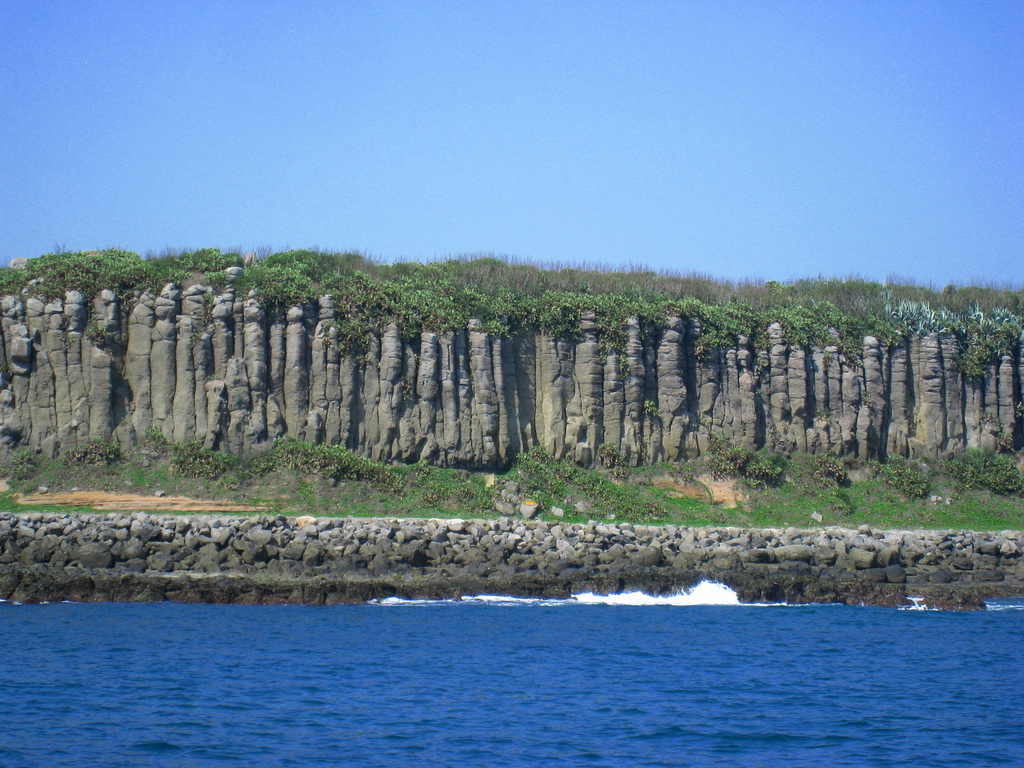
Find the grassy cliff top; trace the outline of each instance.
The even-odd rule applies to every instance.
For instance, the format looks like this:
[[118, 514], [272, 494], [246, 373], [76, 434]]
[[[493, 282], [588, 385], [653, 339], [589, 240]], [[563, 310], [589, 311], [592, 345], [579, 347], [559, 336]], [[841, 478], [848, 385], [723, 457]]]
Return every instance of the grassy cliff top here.
[[[800, 279], [789, 283], [750, 281], [734, 283], [703, 275], [651, 270], [641, 266], [614, 269], [592, 265], [537, 264], [490, 257], [470, 257], [424, 263], [406, 262], [384, 264], [357, 253], [295, 249], [266, 255], [247, 266], [236, 288], [255, 291], [270, 307], [300, 305], [330, 293], [339, 311], [339, 336], [354, 344], [371, 328], [395, 322], [408, 334], [464, 328], [470, 318], [481, 320], [485, 331], [502, 335], [533, 325], [552, 335], [578, 337], [583, 314], [595, 312], [597, 333], [609, 348], [622, 348], [624, 321], [636, 317], [643, 325], [658, 326], [670, 315], [699, 319], [702, 325], [701, 348], [734, 346], [741, 335], [760, 345], [766, 344], [769, 324], [780, 323], [787, 342], [803, 346], [836, 344], [849, 358], [857, 358], [863, 336], [871, 335], [892, 344], [908, 336], [936, 332], [957, 335], [969, 357], [963, 370], [977, 376], [992, 358], [1017, 343], [1023, 327], [1024, 291], [995, 286], [949, 285], [940, 290], [907, 282], [877, 282], [855, 277]], [[243, 254], [209, 248], [147, 257], [119, 250], [52, 253], [28, 260], [24, 269], [0, 268], [0, 295], [28, 291], [44, 298], [58, 298], [75, 289], [90, 297], [107, 288], [126, 298], [144, 290], [158, 291], [167, 283], [185, 286], [203, 282], [219, 290], [228, 284], [226, 269], [244, 265]]]

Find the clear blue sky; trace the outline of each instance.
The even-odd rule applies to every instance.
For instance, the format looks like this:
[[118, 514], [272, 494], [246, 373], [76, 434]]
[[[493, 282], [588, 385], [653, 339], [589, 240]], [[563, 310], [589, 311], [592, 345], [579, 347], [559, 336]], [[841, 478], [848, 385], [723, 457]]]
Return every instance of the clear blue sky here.
[[988, 280], [1024, 284], [1024, 1], [716, 2], [424, 2], [216, 2], [0, 0], [0, 261], [45, 253], [59, 243], [72, 250], [118, 246], [143, 253], [171, 246], [355, 248], [390, 261], [489, 251], [532, 260], [644, 264], [733, 278], [787, 279], [812, 275], [907, 275], [921, 282]]

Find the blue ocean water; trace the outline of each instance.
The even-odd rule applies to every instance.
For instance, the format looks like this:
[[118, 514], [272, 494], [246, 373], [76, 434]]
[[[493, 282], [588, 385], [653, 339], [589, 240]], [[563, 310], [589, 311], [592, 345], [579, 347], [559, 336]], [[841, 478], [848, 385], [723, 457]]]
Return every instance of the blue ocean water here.
[[706, 590], [665, 602], [632, 597], [551, 602], [496, 600], [319, 607], [263, 607], [162, 604], [0, 604], [0, 766], [599, 766], [941, 766], [1024, 765], [1024, 602], [998, 604], [985, 612], [951, 613], [829, 606], [739, 606], [725, 590]]

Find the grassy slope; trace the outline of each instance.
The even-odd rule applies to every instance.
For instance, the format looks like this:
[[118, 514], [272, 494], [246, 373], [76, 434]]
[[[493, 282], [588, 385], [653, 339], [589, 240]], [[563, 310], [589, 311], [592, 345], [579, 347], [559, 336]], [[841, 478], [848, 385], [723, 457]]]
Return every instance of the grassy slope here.
[[[928, 497], [908, 501], [871, 467], [862, 467], [852, 473], [857, 478], [843, 485], [824, 483], [808, 474], [796, 461], [790, 465], [786, 482], [775, 488], [760, 488], [739, 484], [751, 497], [738, 508], [726, 509], [698, 499], [673, 497], [671, 490], [653, 486], [652, 479], [672, 477], [691, 485], [701, 466], [647, 468], [614, 478], [607, 471], [585, 470], [533, 453], [508, 472], [494, 476], [492, 487], [486, 474], [421, 466], [387, 468], [388, 483], [353, 479], [333, 479], [325, 474], [280, 466], [264, 473], [256, 461], [237, 459], [215, 477], [188, 477], [169, 446], [146, 445], [110, 463], [92, 465], [64, 460], [45, 461], [37, 458], [19, 469], [8, 493], [0, 494], [0, 508], [19, 511], [58, 511], [51, 505], [17, 505], [13, 495], [46, 486], [53, 492], [75, 489], [151, 495], [157, 490], [196, 498], [265, 504], [274, 512], [288, 515], [432, 517], [496, 517], [493, 506], [502, 488], [511, 488], [541, 504], [547, 520], [553, 505], [564, 508], [567, 522], [584, 522], [614, 514], [615, 520], [696, 526], [708, 524], [765, 527], [836, 525], [851, 527], [864, 523], [883, 528], [945, 528], [995, 530], [1024, 528], [1024, 498], [1019, 494], [1000, 496], [985, 490], [957, 490], [950, 477], [932, 472]], [[593, 506], [585, 513], [577, 512], [573, 505], [583, 499]], [[824, 518], [819, 525], [810, 516], [816, 512]]]

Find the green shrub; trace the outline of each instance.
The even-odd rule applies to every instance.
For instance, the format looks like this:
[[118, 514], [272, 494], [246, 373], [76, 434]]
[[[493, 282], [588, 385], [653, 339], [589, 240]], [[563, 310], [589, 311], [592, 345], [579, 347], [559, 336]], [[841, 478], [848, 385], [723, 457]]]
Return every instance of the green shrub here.
[[739, 479], [744, 477], [746, 467], [752, 456], [752, 451], [733, 446], [727, 446], [723, 444], [719, 447], [712, 447], [709, 451], [707, 467], [712, 476], [718, 479]]
[[752, 451], [734, 446], [728, 446], [719, 436], [712, 436], [709, 443], [708, 455], [706, 468], [716, 479], [742, 479], [755, 486], [768, 487], [775, 487], [783, 483], [788, 460], [783, 456], [762, 451]]
[[164, 449], [170, 446], [171, 442], [160, 430], [158, 427], [152, 426], [147, 429], [143, 435], [143, 442], [151, 447], [159, 449]]
[[239, 288], [244, 291], [255, 289], [263, 302], [269, 306], [292, 306], [301, 305], [315, 300], [319, 292], [311, 279], [298, 268], [282, 264], [259, 262], [248, 267], [239, 283]]
[[929, 481], [927, 475], [916, 465], [901, 457], [891, 457], [880, 469], [880, 473], [884, 481], [908, 499], [915, 499], [922, 498], [927, 495], [929, 488]]
[[802, 454], [794, 458], [794, 463], [798, 468], [799, 474], [821, 488], [835, 488], [847, 484], [848, 476], [845, 466], [840, 458], [831, 454]]
[[347, 448], [289, 440], [281, 440], [275, 446], [272, 452], [273, 456], [281, 465], [292, 469], [302, 474], [319, 474], [335, 480], [344, 479], [365, 481], [380, 490], [399, 491], [403, 486], [402, 479], [398, 473], [383, 464], [357, 455]]
[[410, 471], [406, 479], [406, 489], [408, 493], [418, 493], [423, 503], [431, 507], [442, 506], [455, 507], [461, 511], [483, 513], [492, 509], [492, 495], [480, 483], [471, 481], [469, 473], [459, 470], [432, 467], [421, 462]]
[[754, 485], [765, 487], [776, 487], [782, 484], [784, 480], [787, 461], [783, 456], [776, 454], [770, 454], [759, 450], [751, 455], [744, 469], [743, 478]]
[[37, 467], [36, 453], [28, 449], [19, 449], [14, 452], [9, 461], [6, 470], [10, 478], [15, 481], [20, 481], [25, 480], [33, 476]]
[[[238, 290], [254, 289], [272, 306], [302, 305], [330, 293], [339, 311], [340, 342], [351, 348], [374, 331], [394, 321], [406, 335], [465, 328], [468, 318], [479, 319], [488, 333], [508, 335], [532, 326], [558, 338], [579, 338], [583, 313], [595, 312], [594, 331], [602, 350], [624, 351], [627, 337], [625, 321], [635, 318], [643, 335], [658, 332], [670, 315], [700, 322], [701, 334], [692, 341], [698, 357], [716, 348], [734, 347], [742, 336], [761, 349], [768, 344], [767, 326], [778, 322], [788, 343], [800, 346], [835, 344], [849, 363], [857, 364], [865, 334], [898, 346], [910, 335], [937, 332], [955, 335], [961, 347], [960, 370], [971, 379], [984, 376], [989, 365], [1018, 342], [1024, 311], [1024, 292], [977, 286], [949, 286], [941, 291], [911, 284], [884, 284], [855, 278], [798, 280], [790, 284], [718, 281], [706, 276], [632, 268], [623, 270], [561, 264], [536, 265], [486, 256], [424, 263], [381, 264], [355, 253], [294, 250], [269, 255], [246, 268]], [[45, 280], [35, 291], [50, 297], [74, 287], [89, 296], [106, 287], [122, 295], [139, 288], [158, 289], [168, 281], [179, 285], [198, 272], [216, 283], [226, 267], [241, 263], [241, 255], [208, 248], [142, 261], [136, 254], [115, 250], [52, 254], [29, 260], [27, 270], [0, 270], [0, 293], [18, 293], [32, 277]]]
[[595, 458], [599, 465], [610, 470], [611, 477], [623, 481], [629, 478], [631, 470], [618, 448], [612, 444], [608, 443], [604, 443], [598, 448]]
[[19, 269], [7, 268], [0, 268], [0, 296], [9, 295], [17, 295], [25, 286], [26, 280], [24, 271]]
[[179, 474], [186, 477], [195, 478], [220, 479], [232, 467], [233, 459], [230, 455], [220, 452], [205, 449], [199, 441], [176, 444], [172, 446], [172, 463]]
[[121, 456], [120, 446], [114, 441], [98, 439], [89, 442], [85, 445], [67, 452], [63, 458], [68, 465], [107, 466], [115, 463], [120, 460]]
[[946, 462], [944, 466], [946, 472], [953, 480], [959, 490], [975, 489], [987, 489], [999, 495], [1009, 495], [1018, 494], [1024, 491], [1024, 477], [1017, 467], [1013, 456], [986, 452], [976, 449], [971, 449], [964, 454]]
[[131, 294], [135, 288], [146, 283], [147, 275], [145, 261], [136, 253], [114, 249], [99, 251], [88, 251], [53, 253], [29, 260], [23, 273], [25, 280], [38, 279], [43, 281], [35, 291], [48, 298], [63, 298], [65, 291], [78, 290], [90, 301], [102, 290], [108, 289], [120, 296]]
[[242, 256], [235, 252], [223, 253], [217, 248], [206, 248], [184, 253], [176, 257], [176, 262], [183, 268], [195, 273], [209, 274], [223, 271], [230, 267], [242, 265]]
[[273, 472], [278, 466], [278, 461], [272, 451], [266, 451], [254, 454], [246, 454], [240, 457], [236, 468], [239, 475], [251, 478], [261, 478]]

